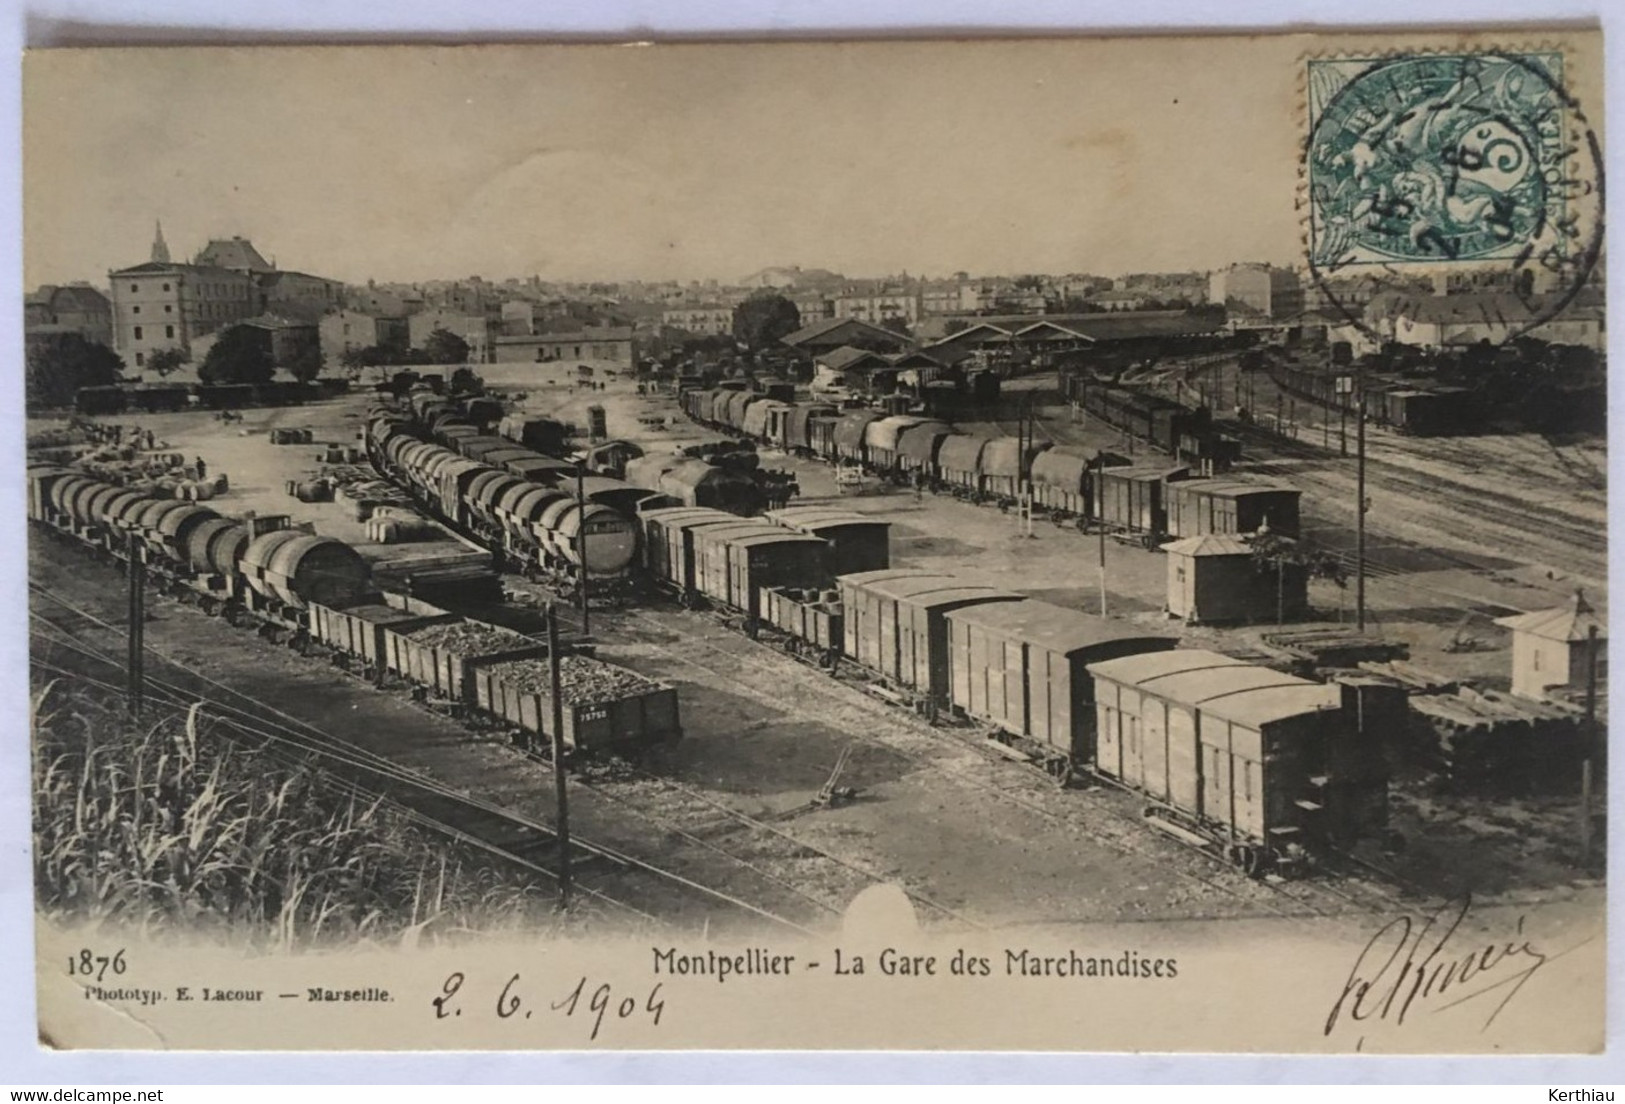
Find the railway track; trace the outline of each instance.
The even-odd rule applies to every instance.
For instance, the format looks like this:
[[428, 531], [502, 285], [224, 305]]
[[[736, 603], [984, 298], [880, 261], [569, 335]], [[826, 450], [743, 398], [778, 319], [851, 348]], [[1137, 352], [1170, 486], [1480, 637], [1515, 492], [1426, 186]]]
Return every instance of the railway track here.
[[[893, 714], [863, 728], [864, 738], [910, 760], [920, 769], [938, 771], [1081, 835], [1119, 854], [1162, 865], [1179, 877], [1277, 916], [1299, 920], [1391, 909], [1400, 898], [1390, 889], [1375, 888], [1361, 892], [1333, 888], [1325, 881], [1254, 881], [1235, 871], [1223, 859], [1204, 852], [1195, 852], [1220, 868], [1213, 877], [1166, 863], [1168, 855], [1159, 853], [1142, 819], [1099, 801], [1082, 801], [1073, 809], [1057, 811], [1052, 802], [1058, 791], [1035, 771], [1006, 772], [1010, 762], [967, 729], [936, 728], [916, 719]], [[774, 705], [782, 705], [788, 677], [763, 655], [767, 646], [730, 633], [724, 638], [740, 646], [725, 648], [698, 633], [686, 636], [680, 662], [704, 670], [709, 678], [730, 682], [739, 692]], [[807, 669], [795, 689], [809, 689], [830, 708], [851, 707], [844, 695], [860, 692], [847, 681], [830, 679], [827, 674]], [[962, 770], [944, 761], [939, 751], [944, 743], [975, 753], [974, 765]], [[762, 682], [741, 677], [741, 668], [761, 672]], [[627, 615], [652, 625], [657, 624], [645, 614], [634, 610]], [[781, 688], [777, 696], [760, 691], [760, 684]], [[1067, 794], [1068, 802], [1084, 795]], [[877, 711], [891, 712], [877, 703]]]
[[[541, 852], [557, 853], [554, 828], [497, 805], [456, 791], [287, 714], [265, 702], [191, 672], [161, 651], [148, 647], [148, 655], [211, 687], [205, 692], [148, 675], [147, 683], [156, 709], [186, 709], [198, 704], [249, 742], [316, 763], [329, 775], [342, 774], [344, 785], [410, 809], [413, 821], [449, 839], [472, 845], [524, 871], [556, 880], [557, 872], [539, 860]], [[576, 880], [585, 894], [616, 909], [654, 922], [657, 918], [591, 884], [600, 875], [647, 877], [703, 899], [707, 907], [725, 906], [731, 912], [805, 934], [810, 927], [768, 906], [711, 886], [683, 873], [609, 846], [572, 836], [572, 867], [580, 866], [584, 878]], [[39, 643], [71, 651], [80, 661], [70, 667], [39, 650], [36, 663], [122, 693], [122, 659], [87, 644], [55, 617], [36, 610], [33, 630]], [[104, 634], [124, 635], [121, 627], [104, 621], [50, 590], [31, 583], [32, 592]], [[756, 873], [762, 886], [784, 887], [786, 882], [747, 858], [713, 846], [732, 866]], [[806, 896], [793, 887], [774, 904]], [[742, 870], [729, 869], [733, 878], [741, 878]], [[572, 780], [574, 789], [592, 789]], [[827, 912], [833, 908], [829, 902], [818, 902]], [[112, 678], [95, 678], [98, 669]]]

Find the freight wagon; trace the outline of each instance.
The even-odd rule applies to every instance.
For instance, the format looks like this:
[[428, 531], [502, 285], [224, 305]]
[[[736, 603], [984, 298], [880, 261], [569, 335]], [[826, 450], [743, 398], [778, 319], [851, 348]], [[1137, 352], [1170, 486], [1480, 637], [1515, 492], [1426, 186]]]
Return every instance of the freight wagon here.
[[[556, 487], [525, 479], [491, 462], [517, 466], [517, 470], [534, 471], [544, 459], [500, 437], [468, 437], [459, 441], [460, 452], [414, 438], [397, 418], [380, 413], [368, 421], [366, 435], [369, 455], [377, 468], [403, 486], [421, 509], [482, 543], [527, 574], [571, 583], [583, 575], [601, 584], [629, 585], [637, 552], [638, 529], [623, 507], [625, 501], [645, 498], [648, 493], [624, 483], [593, 476], [593, 494], [576, 501], [577, 482], [562, 478]], [[614, 500], [614, 507], [593, 498]]]
[[843, 509], [817, 506], [804, 506], [768, 511], [764, 516], [769, 522], [827, 541], [830, 547], [829, 567], [837, 575], [886, 569], [890, 566], [889, 547], [890, 522]]
[[1062, 369], [1058, 376], [1059, 390], [1068, 401], [1135, 439], [1144, 442], [1180, 461], [1190, 461], [1211, 472], [1223, 472], [1240, 458], [1240, 441], [1217, 430], [1206, 407], [1190, 407], [1163, 396], [1103, 381], [1073, 369]]
[[1124, 467], [1130, 463], [1124, 458], [1110, 454], [1089, 456], [1061, 448], [1053, 448], [1041, 452], [1033, 459], [1030, 471], [1033, 502], [1059, 520], [1075, 518], [1081, 521], [1094, 516], [1090, 493], [1096, 467]]
[[1177, 639], [1145, 633], [1123, 624], [1030, 599], [1021, 601], [982, 603], [947, 612], [950, 700], [956, 712], [992, 725], [995, 737], [1039, 758], [1048, 774], [1064, 785], [1078, 766], [1090, 760], [1094, 742], [1094, 689], [1087, 666], [1107, 659], [1175, 648]]
[[1125, 657], [1090, 664], [1096, 707], [1096, 771], [1151, 799], [1147, 819], [1182, 840], [1225, 855], [1252, 875], [1272, 870], [1298, 874], [1311, 853], [1343, 848], [1386, 827], [1386, 778], [1379, 732], [1361, 731], [1348, 699], [1354, 689], [1312, 682], [1209, 651], [1193, 649]]
[[1301, 492], [1296, 489], [1273, 485], [1210, 479], [1191, 479], [1167, 484], [1166, 492], [1167, 534], [1177, 539], [1214, 533], [1236, 535], [1254, 533], [1265, 527], [1275, 535], [1298, 539], [1300, 527], [1299, 509]]
[[1170, 487], [1191, 476], [1189, 468], [1163, 465], [1130, 465], [1105, 469], [1097, 473], [1093, 489], [1094, 517], [1110, 531], [1140, 535], [1148, 547], [1155, 547], [1168, 532], [1167, 501]]
[[[471, 621], [406, 596], [375, 591], [366, 562], [348, 544], [289, 526], [284, 517], [228, 518], [186, 502], [157, 499], [86, 478], [70, 470], [41, 465], [29, 469], [30, 520], [50, 533], [114, 562], [127, 562], [133, 536], [141, 566], [166, 592], [305, 654], [326, 653], [337, 664], [382, 682], [391, 673], [409, 682], [422, 697], [452, 703], [454, 708], [509, 721], [524, 731], [551, 734], [551, 701], [539, 682], [546, 674], [545, 645], [508, 630]], [[579, 750], [626, 749], [675, 740], [681, 733], [674, 689], [586, 656], [570, 656], [564, 707], [566, 745]]]
[[1019, 601], [1022, 596], [990, 587], [970, 585], [953, 576], [918, 570], [891, 570], [846, 575], [838, 579], [842, 608], [846, 615], [843, 649], [848, 659], [877, 674], [910, 697], [930, 717], [948, 709], [951, 703], [948, 626], [945, 615], [954, 610], [986, 602]]

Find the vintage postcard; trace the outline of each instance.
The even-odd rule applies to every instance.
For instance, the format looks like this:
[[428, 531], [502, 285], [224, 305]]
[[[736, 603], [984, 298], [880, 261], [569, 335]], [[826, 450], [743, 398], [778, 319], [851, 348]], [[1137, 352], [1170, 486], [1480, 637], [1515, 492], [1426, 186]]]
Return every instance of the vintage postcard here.
[[1605, 1040], [1607, 616], [1605, 225], [1602, 35], [1575, 27], [1521, 32], [422, 47], [57, 49], [24, 60], [28, 596], [38, 1039], [63, 1049], [846, 1049], [1475, 1054], [1596, 1054]]

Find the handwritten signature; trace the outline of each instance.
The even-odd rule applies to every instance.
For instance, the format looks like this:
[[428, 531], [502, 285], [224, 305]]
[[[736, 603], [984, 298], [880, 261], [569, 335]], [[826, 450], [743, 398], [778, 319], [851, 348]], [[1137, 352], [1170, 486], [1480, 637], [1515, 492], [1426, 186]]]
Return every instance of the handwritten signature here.
[[1447, 902], [1423, 917], [1400, 916], [1382, 926], [1360, 952], [1325, 1023], [1324, 1034], [1329, 1037], [1344, 1017], [1350, 1022], [1383, 1021], [1402, 1026], [1413, 1009], [1420, 1012], [1425, 1006], [1437, 1011], [1499, 995], [1480, 1030], [1487, 1030], [1507, 1005], [1550, 959], [1524, 933], [1526, 916], [1519, 916], [1512, 936], [1469, 946], [1464, 939], [1451, 944], [1472, 907], [1470, 894], [1458, 902]]

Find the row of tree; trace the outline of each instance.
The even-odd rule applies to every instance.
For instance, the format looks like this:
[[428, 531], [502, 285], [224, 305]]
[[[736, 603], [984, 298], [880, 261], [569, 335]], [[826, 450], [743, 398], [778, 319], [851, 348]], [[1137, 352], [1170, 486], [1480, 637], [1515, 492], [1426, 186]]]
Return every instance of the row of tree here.
[[341, 364], [353, 373], [369, 367], [402, 367], [467, 363], [472, 349], [465, 339], [443, 328], [438, 328], [430, 333], [421, 348], [412, 348], [404, 341], [386, 343], [357, 349], [346, 350], [340, 357]]

